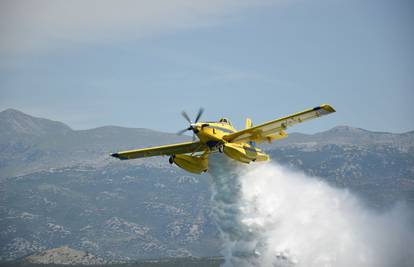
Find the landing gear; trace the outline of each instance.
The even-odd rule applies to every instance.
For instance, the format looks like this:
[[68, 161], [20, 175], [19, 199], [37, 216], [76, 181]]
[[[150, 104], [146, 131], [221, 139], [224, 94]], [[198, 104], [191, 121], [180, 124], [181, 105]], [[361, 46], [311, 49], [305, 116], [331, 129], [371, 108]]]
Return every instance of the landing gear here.
[[171, 155], [169, 158], [169, 163], [172, 164], [174, 163], [174, 159], [175, 155]]
[[218, 147], [218, 151], [221, 153], [225, 152], [224, 151], [224, 145], [222, 144], [221, 143]]

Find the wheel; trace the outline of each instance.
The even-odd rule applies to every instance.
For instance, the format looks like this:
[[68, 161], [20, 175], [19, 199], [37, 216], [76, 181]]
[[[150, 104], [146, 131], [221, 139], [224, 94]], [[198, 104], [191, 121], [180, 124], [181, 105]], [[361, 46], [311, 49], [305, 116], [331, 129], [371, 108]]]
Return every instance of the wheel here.
[[173, 158], [174, 160], [174, 155], [171, 155], [169, 158], [169, 163], [171, 164], [175, 163], [174, 162]]
[[225, 152], [224, 151], [224, 147], [225, 146], [221, 145], [218, 147], [218, 151], [221, 153]]

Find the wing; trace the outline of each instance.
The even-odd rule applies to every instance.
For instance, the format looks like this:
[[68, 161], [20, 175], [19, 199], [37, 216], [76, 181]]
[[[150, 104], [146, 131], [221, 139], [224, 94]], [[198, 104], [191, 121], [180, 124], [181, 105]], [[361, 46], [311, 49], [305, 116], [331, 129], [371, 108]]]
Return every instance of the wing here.
[[112, 157], [116, 157], [122, 160], [139, 158], [156, 156], [165, 155], [181, 154], [197, 152], [205, 150], [206, 146], [202, 143], [198, 141], [199, 142], [188, 142], [176, 144], [162, 146], [147, 148], [133, 150], [125, 151], [120, 152], [111, 154]]
[[279, 132], [284, 133], [283, 130], [293, 125], [312, 119], [335, 112], [335, 111], [330, 105], [324, 104], [311, 109], [300, 112], [281, 118], [261, 124], [251, 128], [246, 129], [227, 135], [223, 137], [226, 141], [233, 142], [238, 142], [256, 141], [264, 139], [268, 136]]

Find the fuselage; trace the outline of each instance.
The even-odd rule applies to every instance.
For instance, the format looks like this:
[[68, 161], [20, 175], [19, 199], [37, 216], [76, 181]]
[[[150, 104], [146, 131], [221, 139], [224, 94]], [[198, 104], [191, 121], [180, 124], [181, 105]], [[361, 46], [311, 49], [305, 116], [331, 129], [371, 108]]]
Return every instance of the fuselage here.
[[222, 122], [199, 122], [201, 123], [196, 123], [194, 128], [194, 132], [202, 143], [206, 144], [209, 148], [213, 148], [218, 145], [224, 143], [223, 136], [236, 132], [236, 130], [230, 123]]
[[170, 163], [174, 163], [180, 167], [190, 172], [199, 173], [207, 171], [208, 167], [208, 155], [212, 152], [220, 152], [231, 158], [240, 162], [247, 163], [254, 161], [265, 161], [269, 160], [269, 156], [264, 153], [258, 148], [254, 146], [252, 142], [246, 143], [247, 142], [237, 143], [227, 142], [223, 137], [226, 135], [236, 132], [236, 130], [228, 120], [222, 119], [218, 122], [200, 122], [191, 124], [191, 128], [198, 137], [201, 143], [206, 145], [207, 149], [202, 155], [188, 155], [184, 154], [178, 155], [172, 155], [170, 158]]
[[265, 161], [270, 158], [265, 154], [251, 142], [247, 143], [230, 143], [224, 140], [225, 135], [231, 134], [237, 131], [226, 119], [223, 119], [218, 122], [200, 122], [192, 125], [194, 133], [198, 136], [199, 140], [203, 143], [208, 147], [210, 151], [218, 151], [223, 152], [228, 156], [233, 159], [237, 160], [241, 162], [248, 163], [252, 161]]

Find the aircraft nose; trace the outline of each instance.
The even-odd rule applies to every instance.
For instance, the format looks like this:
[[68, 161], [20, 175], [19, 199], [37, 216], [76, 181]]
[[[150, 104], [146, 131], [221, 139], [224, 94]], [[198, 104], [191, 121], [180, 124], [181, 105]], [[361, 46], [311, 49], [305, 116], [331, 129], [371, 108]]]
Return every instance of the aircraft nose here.
[[192, 123], [191, 125], [191, 129], [192, 129], [194, 133], [198, 133], [200, 129], [200, 125], [196, 124], [197, 123]]
[[194, 127], [193, 130], [193, 132], [197, 134], [200, 130], [200, 127], [196, 126], [198, 127]]

